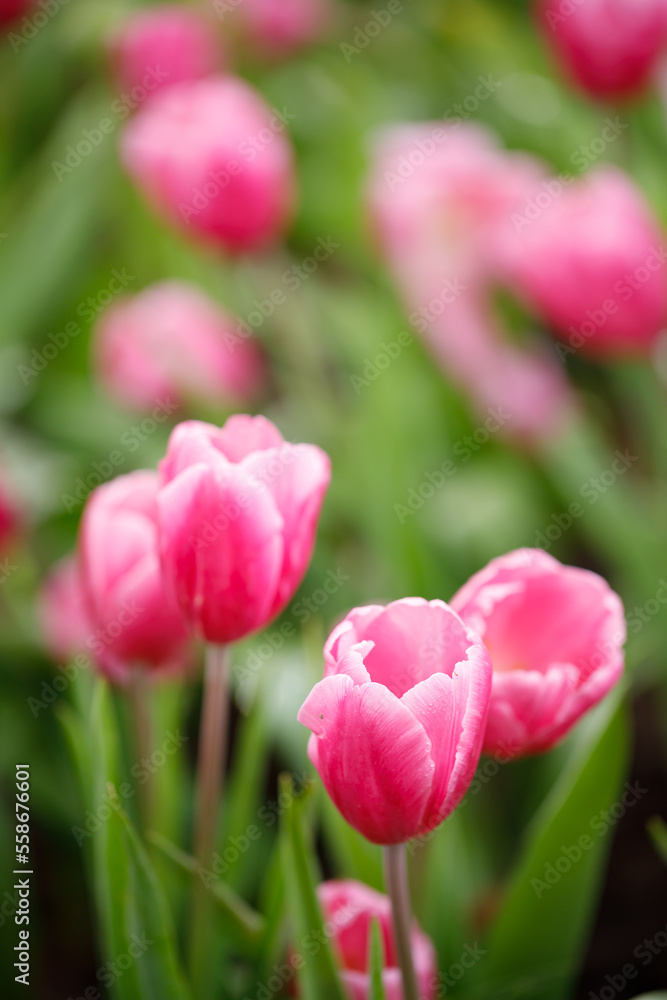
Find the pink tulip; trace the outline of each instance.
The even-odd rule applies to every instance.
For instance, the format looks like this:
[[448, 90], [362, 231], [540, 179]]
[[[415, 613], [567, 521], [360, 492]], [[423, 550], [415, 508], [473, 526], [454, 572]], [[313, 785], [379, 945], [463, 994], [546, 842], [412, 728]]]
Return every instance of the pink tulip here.
[[501, 408], [507, 414], [504, 432], [520, 439], [545, 438], [558, 429], [570, 405], [569, 392], [561, 367], [536, 340], [534, 345], [520, 348], [506, 336], [490, 295], [497, 271], [496, 247], [526, 195], [545, 175], [544, 168], [530, 156], [502, 151], [489, 129], [460, 122], [448, 124], [436, 122], [385, 129], [377, 143], [369, 191], [371, 214], [376, 236], [405, 304], [410, 323], [418, 331], [440, 364], [470, 395], [477, 411], [486, 419], [489, 409]]
[[274, 58], [288, 55], [323, 38], [326, 34], [333, 20], [333, 0], [242, 0], [237, 9], [242, 31], [250, 45], [263, 55]]
[[42, 635], [47, 649], [55, 661], [64, 663], [77, 653], [87, 650], [89, 640], [94, 631], [89, 617], [78, 560], [75, 556], [68, 556], [55, 565], [45, 580], [40, 593], [38, 609]]
[[257, 394], [263, 382], [264, 366], [256, 342], [238, 333], [237, 322], [196, 287], [177, 281], [166, 281], [149, 287], [135, 296], [119, 301], [103, 314], [95, 330], [95, 357], [99, 377], [113, 395], [123, 404], [142, 409], [154, 407], [157, 399], [167, 396], [182, 402], [189, 399], [202, 400], [213, 405], [233, 406]]
[[184, 615], [193, 630], [210, 643], [229, 643], [265, 626], [290, 600], [303, 576], [312, 555], [318, 518], [330, 477], [329, 457], [314, 445], [286, 443], [277, 428], [266, 418], [234, 415], [220, 428], [193, 420], [178, 425], [172, 433], [166, 457], [160, 465], [162, 486], [158, 499], [162, 557], [165, 571]]
[[385, 845], [398, 844], [430, 832], [458, 806], [466, 792], [478, 762], [488, 709], [492, 667], [483, 643], [444, 602], [407, 598], [387, 605], [355, 608], [333, 631], [325, 646], [325, 677], [313, 689], [299, 711], [298, 720], [312, 730], [307, 752], [333, 801], [346, 820], [372, 842]]
[[198, 80], [216, 72], [222, 61], [222, 51], [210, 19], [193, 8], [178, 4], [164, 4], [136, 11], [124, 20], [110, 41], [110, 51], [119, 90], [127, 93], [133, 100], [132, 92], [153, 94], [158, 90], [186, 81]]
[[204, 80], [186, 82], [167, 88], [146, 103], [126, 126], [121, 142], [121, 154], [125, 167], [156, 210], [180, 228], [235, 253], [261, 250], [281, 237], [292, 215], [295, 196], [293, 152], [286, 133], [289, 110], [271, 109], [247, 83], [233, 77], [212, 76]]
[[178, 609], [164, 585], [159, 559], [156, 518], [157, 510], [158, 475], [148, 471], [138, 471], [118, 478], [96, 489], [86, 504], [80, 534], [80, 555], [83, 586], [89, 614], [94, 631], [88, 642], [100, 666], [112, 679], [123, 680], [134, 666], [140, 666], [163, 671], [182, 669], [187, 661], [187, 636]]
[[547, 751], [563, 738], [583, 714], [598, 703], [618, 681], [623, 671], [623, 647], [626, 631], [622, 602], [601, 577], [587, 570], [565, 566], [542, 550], [522, 549], [492, 560], [487, 567], [473, 576], [451, 601], [465, 623], [481, 635], [488, 648], [493, 665], [493, 687], [484, 747], [485, 753], [517, 756]]
[[663, 0], [586, 0], [582, 2], [568, 3], [563, 0], [543, 0], [538, 8], [545, 36], [554, 49], [570, 76], [583, 88], [598, 98], [609, 99], [631, 96], [647, 84], [667, 41], [667, 3]]
[[505, 244], [505, 259], [501, 265], [506, 279], [527, 302], [551, 323], [568, 346], [558, 350], [563, 358], [579, 349], [600, 356], [646, 351], [667, 323], [667, 254], [663, 245], [664, 235], [641, 194], [630, 178], [616, 168], [602, 166], [561, 190], [533, 221], [520, 222]]
[[[386, 1000], [404, 1000], [403, 988], [394, 939], [390, 898], [355, 880], [330, 881], [319, 884], [317, 893], [326, 924], [333, 927], [332, 944], [341, 969], [341, 977], [351, 1000], [367, 1000], [370, 986], [369, 961], [370, 929], [372, 921], [377, 919], [383, 941], [385, 961], [382, 977]], [[437, 961], [433, 942], [415, 923], [411, 938], [413, 956], [421, 1000], [434, 1000], [438, 983]]]

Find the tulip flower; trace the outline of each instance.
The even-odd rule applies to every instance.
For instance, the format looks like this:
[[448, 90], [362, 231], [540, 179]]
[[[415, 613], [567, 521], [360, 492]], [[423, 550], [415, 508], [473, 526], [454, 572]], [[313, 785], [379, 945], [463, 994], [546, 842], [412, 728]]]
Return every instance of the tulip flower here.
[[488, 653], [479, 637], [443, 601], [408, 598], [387, 605], [355, 608], [333, 631], [325, 646], [325, 677], [313, 689], [299, 711], [298, 720], [312, 730], [307, 752], [335, 805], [348, 822], [372, 842], [385, 845], [398, 844], [429, 833], [447, 817], [461, 801], [474, 774], [481, 748], [488, 706], [492, 671]]
[[332, 23], [334, 14], [332, 0], [242, 0], [237, 9], [240, 29], [249, 46], [265, 57], [272, 58], [284, 57], [323, 38]]
[[545, 0], [537, 7], [545, 36], [573, 80], [595, 97], [602, 99], [624, 98], [635, 94], [648, 83], [667, 42], [667, 5], [664, 0], [592, 0], [566, 5], [560, 0]]
[[157, 522], [158, 476], [153, 472], [139, 471], [118, 478], [97, 488], [87, 502], [83, 516], [79, 544], [82, 580], [87, 609], [93, 631], [88, 642], [101, 669], [114, 680], [126, 680], [137, 666], [153, 671], [181, 670], [187, 662], [187, 634], [176, 605], [163, 582], [158, 549]]
[[126, 169], [156, 210], [181, 229], [233, 253], [259, 251], [282, 236], [292, 214], [295, 190], [293, 153], [286, 131], [289, 109], [271, 109], [247, 83], [233, 77], [212, 76], [203, 80], [183, 82], [154, 95], [127, 124], [121, 139], [121, 155]]
[[557, 335], [566, 343], [558, 349], [563, 359], [578, 350], [601, 357], [630, 352], [646, 352], [667, 323], [667, 255], [663, 246], [664, 236], [652, 212], [630, 178], [617, 169], [603, 165], [563, 189], [531, 222], [525, 220], [505, 243], [501, 269], [508, 284], [533, 308], [552, 324]]
[[95, 360], [100, 379], [112, 395], [125, 405], [148, 410], [163, 396], [174, 398], [179, 402], [190, 399], [203, 400], [212, 405], [230, 406], [254, 396], [260, 389], [264, 374], [262, 359], [255, 341], [242, 336], [236, 331], [233, 319], [196, 287], [179, 281], [165, 281], [148, 287], [137, 295], [120, 300], [103, 313], [94, 331]]
[[[388, 897], [355, 880], [330, 881], [319, 884], [317, 891], [318, 899], [328, 926], [333, 926], [332, 944], [341, 970], [340, 975], [350, 1000], [367, 1000], [369, 995], [370, 977], [368, 960], [371, 924], [374, 919], [378, 922], [384, 947], [385, 964], [382, 979], [386, 1000], [404, 1000], [404, 996], [392, 924], [391, 903]], [[432, 940], [414, 923], [410, 937], [420, 998], [430, 1000], [435, 997], [438, 980], [436, 955]]]
[[547, 751], [567, 735], [577, 721], [609, 692], [623, 674], [623, 647], [626, 631], [622, 601], [596, 573], [562, 564], [542, 550], [524, 549], [494, 559], [463, 586], [450, 602], [464, 621], [483, 638], [493, 662], [493, 682], [488, 721], [484, 741], [484, 753], [504, 753], [519, 756]]
[[275, 426], [264, 417], [232, 416], [221, 429], [195, 420], [182, 423], [172, 432], [166, 457], [160, 465], [162, 484], [158, 499], [162, 559], [166, 575], [189, 627], [208, 642], [222, 644], [237, 640], [265, 626], [291, 599], [305, 572], [312, 553], [319, 514], [330, 476], [329, 458], [316, 446], [286, 443]]
[[222, 47], [214, 36], [214, 26], [206, 16], [192, 8], [181, 4], [160, 4], [131, 13], [121, 24], [110, 40], [109, 47], [119, 91], [126, 92], [132, 102], [134, 91], [153, 94], [159, 90], [184, 81], [198, 80], [214, 73], [219, 69], [222, 61]]
[[56, 564], [46, 578], [41, 589], [38, 608], [41, 630], [47, 650], [56, 662], [65, 662], [76, 653], [86, 650], [88, 643], [93, 631], [88, 612], [82, 582], [78, 559], [74, 556], [68, 556]]
[[444, 370], [465, 388], [481, 417], [500, 407], [508, 415], [503, 431], [522, 440], [546, 438], [558, 429], [570, 405], [569, 392], [561, 367], [536, 340], [533, 345], [520, 348], [506, 336], [491, 297], [497, 270], [495, 248], [526, 195], [546, 175], [543, 166], [529, 155], [502, 151], [489, 129], [460, 122], [448, 124], [436, 122], [390, 128], [378, 135], [369, 188], [371, 216], [376, 238], [397, 284], [410, 321]]

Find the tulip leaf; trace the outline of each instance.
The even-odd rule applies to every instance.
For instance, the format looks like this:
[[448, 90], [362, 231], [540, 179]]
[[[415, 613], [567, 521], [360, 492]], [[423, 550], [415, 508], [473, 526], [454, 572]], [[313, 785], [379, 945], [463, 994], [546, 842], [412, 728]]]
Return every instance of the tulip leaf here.
[[663, 819], [659, 816], [654, 816], [647, 822], [647, 828], [655, 849], [658, 854], [665, 864], [667, 864], [667, 825]]
[[91, 737], [94, 749], [95, 797], [91, 813], [99, 824], [92, 836], [95, 887], [102, 932], [104, 964], [101, 978], [116, 1000], [153, 1000], [158, 996], [163, 1000], [189, 1000], [190, 996], [176, 954], [175, 938], [163, 891], [146, 852], [124, 809], [116, 782], [116, 725], [106, 683], [100, 680], [94, 697], [91, 718]]
[[368, 966], [370, 974], [370, 984], [368, 996], [368, 1000], [385, 1000], [385, 995], [382, 978], [382, 973], [384, 966], [384, 951], [380, 928], [378, 921], [374, 918], [371, 924], [369, 947], [369, 961]]
[[288, 907], [292, 931], [292, 945], [290, 961], [298, 971], [302, 1000], [346, 1000], [331, 948], [323, 927], [324, 923], [316, 892], [317, 865], [312, 846], [309, 842], [304, 827], [304, 809], [308, 795], [295, 796], [292, 789], [292, 775], [281, 777], [281, 801], [291, 800], [282, 817], [282, 840]]
[[508, 886], [504, 902], [486, 943], [487, 955], [480, 960], [475, 983], [483, 976], [484, 982], [468, 995], [497, 996], [535, 1000], [563, 1000], [571, 995], [573, 982], [583, 955], [615, 823], [607, 811], [621, 800], [628, 756], [628, 729], [624, 706], [616, 692], [582, 726], [567, 765], [531, 823], [525, 845]]

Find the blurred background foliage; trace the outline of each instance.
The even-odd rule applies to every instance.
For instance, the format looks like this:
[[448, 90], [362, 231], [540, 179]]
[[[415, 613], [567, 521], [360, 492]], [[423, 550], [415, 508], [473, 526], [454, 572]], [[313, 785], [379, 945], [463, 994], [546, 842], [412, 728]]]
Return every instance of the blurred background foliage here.
[[[601, 158], [621, 164], [638, 182], [667, 225], [666, 112], [656, 95], [621, 110], [589, 102], [556, 75], [525, 0], [414, 0], [363, 50], [347, 58], [340, 52], [372, 5], [343, 3], [336, 38], [279, 65], [246, 64], [237, 68], [274, 104], [293, 115], [301, 204], [285, 250], [252, 263], [198, 249], [155, 219], [118, 167], [117, 134], [123, 126], [110, 109], [115, 97], [101, 45], [107, 29], [129, 8], [120, 2], [72, 0], [15, 53], [6, 39], [0, 45], [0, 456], [20, 500], [25, 529], [9, 555], [14, 568], [0, 588], [0, 868], [3, 886], [11, 887], [14, 763], [29, 760], [37, 895], [33, 900], [34, 995], [42, 1000], [81, 996], [104, 959], [95, 942], [97, 919], [87, 877], [95, 864], [96, 838], [78, 846], [72, 832], [94, 800], [83, 796], [73, 766], [72, 748], [83, 772], [97, 765], [75, 709], [89, 711], [92, 679], [84, 673], [36, 716], [28, 703], [49, 685], [56, 669], [42, 651], [34, 601], [41, 579], [53, 562], [73, 548], [87, 479], [118, 448], [124, 457], [119, 472], [154, 465], [165, 451], [169, 425], [141, 431], [144, 415], [121, 410], [91, 377], [90, 323], [103, 310], [113, 270], [127, 274], [129, 293], [161, 278], [180, 277], [198, 283], [234, 315], [244, 317], [324, 238], [340, 245], [256, 331], [270, 360], [271, 385], [258, 407], [279, 425], [286, 438], [320, 443], [334, 462], [314, 561], [296, 598], [283, 617], [297, 626], [297, 636], [272, 651], [280, 623], [236, 649], [237, 703], [224, 841], [240, 834], [276, 796], [280, 769], [303, 775], [307, 768], [305, 731], [294, 721], [308, 687], [321, 676], [321, 644], [332, 623], [352, 606], [414, 594], [446, 599], [492, 556], [535, 542], [591, 478], [608, 468], [616, 448], [628, 449], [639, 459], [550, 549], [559, 559], [601, 571], [632, 609], [657, 595], [666, 566], [667, 435], [664, 435], [666, 362], [600, 365], [576, 358], [567, 363], [580, 400], [580, 414], [560, 440], [530, 451], [494, 434], [464, 461], [453, 450], [478, 424], [460, 390], [438, 370], [417, 338], [366, 386], [352, 380], [409, 326], [374, 246], [363, 198], [373, 132], [379, 125], [442, 117], [489, 75], [503, 84], [473, 114], [494, 127], [508, 147], [526, 149], [547, 159], [555, 171], [574, 170], [572, 156], [604, 128], [605, 117], [620, 114], [630, 125]], [[524, 865], [523, 877], [574, 840], [631, 774], [650, 790], [620, 824], [609, 868], [611, 836], [554, 901], [555, 893], [534, 906], [526, 894], [495, 924], [491, 966], [480, 967], [453, 992], [460, 996], [585, 996], [632, 956], [634, 945], [663, 927], [667, 877], [644, 826], [650, 814], [666, 810], [664, 609], [629, 634], [630, 701], [636, 724], [634, 751], [616, 706], [604, 706], [565, 746], [544, 758], [514, 764], [499, 773], [412, 858], [415, 906], [422, 925], [434, 937], [444, 970], [480, 937], [500, 906], [500, 885]], [[161, 732], [180, 728], [189, 740], [158, 774], [159, 830], [174, 842], [187, 843], [196, 744], [197, 686], [167, 683], [158, 693]], [[319, 816], [318, 858], [326, 873], [356, 876], [382, 886], [378, 853], [349, 831], [323, 794], [308, 800], [307, 815]], [[281, 907], [274, 822], [225, 877], [238, 893], [267, 912]], [[218, 959], [227, 957], [227, 975], [215, 974], [214, 996], [241, 997], [248, 981], [239, 944], [221, 909]], [[105, 116], [118, 126], [87, 158], [59, 181], [51, 165]], [[427, 472], [454, 458], [457, 474], [401, 523], [395, 509]], [[18, 371], [50, 337], [76, 322], [80, 332], [27, 383]], [[154, 860], [175, 914], [187, 883], [172, 864], [155, 851]], [[3, 993], [13, 985], [11, 901], [0, 928]], [[667, 982], [665, 955], [643, 970], [626, 997]], [[109, 729], [127, 726], [121, 699], [114, 698]], [[342, 582], [319, 606], [320, 589], [330, 571]], [[186, 414], [222, 422], [227, 415], [191, 405]], [[529, 975], [531, 965], [556, 970], [547, 985]]]

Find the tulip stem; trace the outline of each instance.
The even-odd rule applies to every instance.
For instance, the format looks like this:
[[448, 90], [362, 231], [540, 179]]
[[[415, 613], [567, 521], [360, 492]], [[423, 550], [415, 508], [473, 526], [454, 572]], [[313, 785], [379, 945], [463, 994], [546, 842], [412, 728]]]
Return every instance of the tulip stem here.
[[[153, 741], [154, 736], [153, 727], [151, 682], [144, 667], [138, 666], [131, 671], [128, 690], [131, 724], [134, 731], [134, 748], [137, 755], [137, 762], [143, 768], [154, 750]], [[138, 802], [141, 826], [144, 832], [152, 826], [154, 811], [154, 781], [149, 767], [148, 778], [141, 788]]]
[[201, 873], [210, 866], [215, 846], [223, 785], [227, 739], [229, 707], [229, 660], [227, 647], [212, 644], [207, 647], [201, 720], [198, 751], [194, 843], [194, 852], [199, 870], [193, 886], [190, 938], [190, 966], [195, 995], [204, 997], [206, 978], [210, 974], [209, 959], [211, 940], [211, 900]]
[[397, 955], [402, 975], [404, 1000], [419, 1000], [419, 995], [411, 944], [412, 917], [408, 878], [406, 849], [404, 844], [383, 846], [383, 852], [386, 888], [391, 900], [393, 925]]
[[227, 739], [229, 704], [229, 668], [227, 646], [208, 645], [206, 655], [201, 725], [198, 751], [195, 834], [195, 856], [203, 867], [210, 862], [216, 839], [220, 801], [222, 793]]

